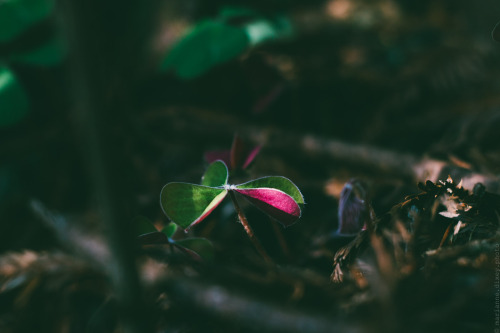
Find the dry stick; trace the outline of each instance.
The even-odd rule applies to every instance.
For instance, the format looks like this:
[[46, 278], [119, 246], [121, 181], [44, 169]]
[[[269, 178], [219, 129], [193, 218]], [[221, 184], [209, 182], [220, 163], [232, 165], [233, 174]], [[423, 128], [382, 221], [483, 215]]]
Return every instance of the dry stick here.
[[450, 223], [445, 231], [445, 232], [439, 245], [438, 248], [441, 248], [444, 244], [448, 236], [450, 231], [453, 224], [451, 223]]
[[262, 132], [249, 131], [248, 135], [261, 144], [271, 148], [286, 148], [277, 146], [281, 143], [278, 138], [288, 137], [289, 147], [301, 147], [305, 153], [314, 155], [325, 156], [367, 168], [372, 168], [385, 173], [420, 181], [430, 180], [435, 182], [439, 179], [445, 178], [449, 175], [456, 179], [461, 179], [464, 188], [471, 190], [477, 182], [481, 182], [492, 192], [498, 192], [500, 188], [498, 176], [475, 173], [440, 160], [429, 158], [419, 158], [410, 154], [391, 151], [367, 145], [353, 144], [331, 139], [327, 139], [311, 135], [297, 136], [296, 134], [283, 131], [274, 131], [266, 135]]
[[35, 200], [31, 200], [30, 207], [34, 214], [47, 226], [53, 230], [59, 239], [60, 242], [70, 250], [78, 257], [84, 258], [88, 261], [105, 270], [113, 259], [111, 255], [111, 250], [109, 245], [101, 235], [96, 233], [83, 230], [81, 224], [73, 220], [69, 220], [64, 216], [49, 210], [39, 201]]
[[[277, 150], [297, 154], [297, 150], [302, 150], [302, 154], [307, 157], [328, 157], [339, 161], [374, 170], [395, 176], [422, 182], [427, 180], [436, 181], [449, 175], [456, 179], [462, 179], [464, 188], [471, 190], [475, 184], [479, 182], [483, 183], [490, 192], [500, 193], [500, 180], [494, 175], [471, 172], [448, 162], [380, 148], [363, 144], [354, 144], [313, 135], [283, 130], [279, 128], [265, 128], [244, 123], [236, 117], [210, 111], [203, 111], [186, 108], [172, 108], [167, 110], [157, 111], [148, 115], [151, 120], [157, 121], [159, 116], [178, 121], [170, 121], [172, 126], [171, 130], [179, 137], [194, 132], [211, 134], [216, 133], [230, 135], [236, 130], [244, 137], [248, 138], [270, 150]], [[207, 127], [207, 122], [214, 126]], [[186, 140], [192, 139], [186, 136]]]
[[274, 265], [273, 261], [264, 249], [262, 245], [259, 241], [255, 235], [253, 230], [249, 224], [238, 203], [233, 191], [228, 191], [240, 221], [243, 226], [245, 231], [249, 237], [255, 248], [268, 264]]
[[175, 305], [184, 307], [190, 318], [194, 317], [201, 312], [226, 323], [236, 324], [244, 330], [250, 328], [254, 331], [293, 333], [299, 332], [320, 333], [338, 332], [349, 333], [357, 333], [366, 331], [360, 321], [345, 321], [339, 318], [334, 318], [330, 315], [326, 316], [302, 311], [267, 302], [241, 294], [236, 294], [220, 285], [210, 285], [194, 279], [183, 278], [166, 278], [161, 283]]

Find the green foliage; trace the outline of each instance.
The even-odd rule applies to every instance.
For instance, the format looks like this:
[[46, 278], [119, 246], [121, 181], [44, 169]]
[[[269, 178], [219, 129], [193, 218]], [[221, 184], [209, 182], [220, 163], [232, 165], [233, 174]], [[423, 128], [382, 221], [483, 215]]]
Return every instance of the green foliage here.
[[259, 16], [258, 12], [250, 8], [244, 7], [235, 7], [230, 6], [222, 8], [219, 14], [219, 19], [220, 19], [226, 22], [233, 19], [249, 19], [254, 18]]
[[140, 216], [135, 219], [136, 225], [136, 229], [139, 235], [139, 241], [144, 245], [170, 245], [193, 258], [198, 260], [201, 258], [208, 261], [213, 260], [215, 255], [213, 246], [211, 242], [204, 238], [188, 238], [177, 240], [172, 239], [177, 229], [177, 225], [171, 223], [166, 226], [159, 232], [148, 218]]
[[[0, 2], [0, 43], [6, 43], [15, 39], [31, 28], [37, 23], [45, 19], [49, 18], [54, 7], [54, 0], [4, 0]], [[5, 66], [0, 63], [0, 127], [7, 127], [17, 123], [29, 112], [29, 102], [26, 93], [16, 77], [15, 73]], [[52, 66], [60, 64], [65, 55], [65, 50], [59, 38], [55, 36], [41, 43], [36, 42], [36, 47], [30, 49], [28, 48], [21, 53], [15, 53], [7, 48], [2, 54], [1, 61], [33, 65], [36, 66]]]
[[0, 3], [0, 42], [5, 42], [16, 37], [36, 23], [48, 17], [52, 11], [55, 3], [51, 0], [2, 0]]
[[8, 59], [14, 62], [32, 65], [37, 66], [54, 66], [60, 64], [63, 60], [66, 54], [66, 50], [60, 39], [56, 37], [53, 37], [38, 47], [34, 49], [28, 51], [21, 54], [12, 54]]
[[149, 219], [143, 216], [138, 216], [135, 218], [135, 222], [136, 230], [137, 234], [145, 234], [153, 232], [156, 232], [157, 230], [154, 226]]
[[202, 178], [202, 185], [198, 185], [185, 183], [169, 183], [161, 190], [161, 205], [166, 215], [175, 223], [184, 229], [188, 228], [204, 219], [226, 196], [227, 190], [223, 187], [227, 184], [228, 176], [228, 169], [222, 161], [216, 161], [209, 166]]
[[167, 226], [162, 229], [162, 233], [164, 233], [168, 238], [172, 238], [175, 233], [176, 232], [178, 228], [176, 224], [170, 223]]
[[228, 180], [228, 170], [225, 164], [220, 161], [210, 164], [202, 178], [201, 184], [205, 186], [209, 186], [214, 187], [226, 185]]
[[[183, 79], [190, 79], [200, 76], [215, 66], [236, 58], [249, 48], [268, 40], [281, 38], [290, 35], [291, 29], [288, 19], [282, 17], [275, 20], [270, 20], [259, 15], [250, 9], [240, 8], [227, 8], [221, 12], [217, 19], [205, 20], [200, 22], [173, 47], [162, 63], [161, 69], [165, 71], [172, 71], [179, 77]], [[232, 18], [245, 19], [246, 23], [239, 25], [229, 23]]]
[[165, 213], [173, 222], [186, 229], [200, 222], [226, 197], [227, 190], [223, 188], [217, 188], [199, 185], [184, 183], [169, 183], [162, 189], [161, 196], [161, 204]]
[[0, 128], [12, 125], [18, 122], [27, 114], [29, 107], [28, 99], [24, 90], [14, 74], [9, 68], [0, 66]]
[[209, 261], [213, 260], [215, 256], [213, 244], [207, 239], [203, 238], [198, 238], [187, 238], [180, 240], [176, 240], [175, 243], [176, 244], [192, 251], [199, 255], [203, 259]]
[[169, 219], [181, 227], [187, 229], [200, 222], [218, 206], [226, 196], [229, 191], [234, 191], [242, 195], [260, 209], [286, 226], [292, 224], [300, 217], [304, 202], [303, 197], [298, 188], [289, 179], [282, 177], [265, 177], [239, 185], [227, 185], [228, 170], [224, 162], [219, 160], [214, 162], [209, 166], [202, 179], [202, 185], [175, 182], [165, 185], [161, 192], [160, 199], [162, 208]]
[[232, 59], [242, 53], [247, 47], [249, 42], [248, 38], [243, 29], [227, 25], [225, 23], [217, 21], [204, 21], [200, 23], [171, 50], [162, 65], [162, 70], [173, 70], [178, 77], [185, 79], [189, 79], [194, 78], [204, 73], [214, 66]]

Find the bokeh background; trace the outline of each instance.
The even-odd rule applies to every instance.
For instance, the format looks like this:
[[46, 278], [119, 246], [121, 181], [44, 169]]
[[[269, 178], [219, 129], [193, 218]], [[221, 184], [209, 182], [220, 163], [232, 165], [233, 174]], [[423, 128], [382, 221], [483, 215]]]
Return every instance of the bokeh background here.
[[[33, 211], [33, 202], [39, 202], [90, 233], [100, 234], [102, 228], [117, 234], [118, 244], [131, 240], [137, 216], [147, 217], [158, 229], [168, 224], [159, 204], [160, 190], [170, 181], [198, 182], [208, 163], [204, 157], [209, 151], [229, 149], [236, 133], [250, 146], [263, 146], [249, 172], [236, 179], [241, 181], [267, 175], [281, 175], [293, 180], [302, 191], [307, 204], [302, 218], [296, 225], [278, 232], [264, 215], [248, 207], [248, 216], [262, 242], [277, 262], [313, 270], [327, 279], [331, 271], [330, 256], [312, 259], [314, 239], [337, 229], [337, 204], [343, 184], [354, 176], [366, 180], [375, 212], [379, 216], [409, 195], [419, 192], [414, 166], [423, 160], [441, 161], [451, 172], [456, 169], [489, 177], [493, 185], [489, 188], [494, 194], [499, 188], [494, 182], [500, 171], [500, 80], [500, 45], [492, 37], [492, 30], [500, 19], [499, 1], [427, 0], [201, 1], [193, 0], [139, 3], [113, 1], [84, 3], [44, 0], [7, 0], [0, 3], [0, 253], [55, 253], [68, 246], [56, 228]], [[211, 238], [221, 263], [230, 267], [253, 252], [229, 205], [221, 205], [208, 220], [187, 235]], [[177, 323], [177, 328], [161, 332], [192, 332], [201, 328]], [[100, 304], [102, 293], [95, 300], [82, 302], [88, 310]], [[107, 225], [102, 216], [122, 222], [123, 231], [116, 222]], [[228, 328], [218, 321], [208, 331]], [[4, 313], [10, 313], [10, 301], [4, 301]]]

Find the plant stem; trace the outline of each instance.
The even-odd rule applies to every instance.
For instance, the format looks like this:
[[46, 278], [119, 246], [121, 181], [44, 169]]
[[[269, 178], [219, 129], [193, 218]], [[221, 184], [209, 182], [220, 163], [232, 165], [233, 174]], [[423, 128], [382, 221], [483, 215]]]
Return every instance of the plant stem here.
[[245, 231], [249, 237], [255, 248], [268, 264], [274, 265], [273, 261], [264, 249], [262, 245], [255, 235], [254, 231], [249, 224], [239, 205], [235, 196], [234, 192], [230, 190], [229, 193], [230, 196], [239, 219], [244, 228]]
[[271, 223], [275, 232], [279, 244], [283, 252], [287, 259], [290, 259], [290, 251], [284, 236], [280, 228], [280, 227], [276, 221], [272, 220]]

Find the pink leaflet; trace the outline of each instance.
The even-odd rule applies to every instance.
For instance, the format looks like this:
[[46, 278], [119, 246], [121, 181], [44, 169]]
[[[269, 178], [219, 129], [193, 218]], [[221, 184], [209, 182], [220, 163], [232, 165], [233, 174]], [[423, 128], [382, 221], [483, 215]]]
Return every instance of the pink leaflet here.
[[260, 151], [261, 147], [262, 146], [256, 146], [249, 152], [247, 157], [242, 167], [242, 169], [246, 169], [253, 161]]
[[236, 133], [230, 150], [225, 150], [209, 151], [204, 154], [205, 159], [207, 162], [212, 163], [218, 160], [222, 160], [230, 170], [246, 170], [253, 161], [258, 154], [262, 146], [256, 146], [250, 149], [249, 145], [242, 140]]
[[234, 189], [248, 200], [264, 212], [277, 220], [284, 225], [288, 226], [294, 223], [301, 215], [301, 211], [299, 206], [292, 197], [282, 191], [270, 188], [257, 188], [253, 189]]
[[281, 83], [276, 84], [276, 85], [260, 98], [257, 101], [254, 105], [252, 109], [255, 114], [258, 114], [262, 113], [267, 110], [272, 103], [282, 95], [282, 93], [285, 89], [285, 84]]
[[257, 146], [250, 149], [248, 144], [241, 139], [238, 134], [235, 134], [232, 145], [230, 154], [231, 162], [231, 166], [233, 170], [238, 169], [245, 170], [251, 163], [255, 158], [260, 150], [261, 146]]

